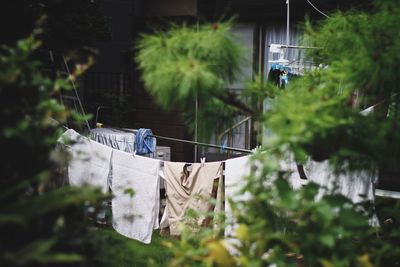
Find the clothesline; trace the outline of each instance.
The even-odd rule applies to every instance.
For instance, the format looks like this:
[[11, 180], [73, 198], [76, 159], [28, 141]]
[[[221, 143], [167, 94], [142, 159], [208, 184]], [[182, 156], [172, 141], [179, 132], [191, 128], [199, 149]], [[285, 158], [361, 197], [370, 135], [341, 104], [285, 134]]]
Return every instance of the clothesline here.
[[268, 47], [286, 48], [301, 49], [323, 49], [319, 47], [300, 46], [298, 45], [293, 45], [277, 44], [269, 44]]
[[[159, 139], [171, 141], [184, 143], [196, 145], [209, 147], [216, 148], [223, 150], [227, 150], [245, 153], [252, 153], [252, 150], [243, 149], [239, 148], [229, 147], [211, 144], [201, 142], [197, 142], [188, 140], [174, 138], [157, 135], [153, 135], [155, 134], [148, 136]], [[137, 133], [138, 130], [131, 129], [125, 128], [114, 128], [117, 129], [121, 129], [125, 131], [136, 133]]]
[[[169, 137], [167, 137], [159, 135], [155, 135], [153, 134], [148, 136], [159, 139], [171, 141], [175, 142], [179, 142], [183, 143], [196, 145], [208, 147], [231, 151], [239, 152], [244, 153], [248, 153], [248, 154], [252, 153], [252, 150], [237, 148], [225, 146], [210, 144], [206, 143], [187, 140]], [[112, 128], [129, 132], [137, 133], [139, 131], [134, 129], [124, 128], [112, 127]], [[61, 125], [67, 130], [70, 129], [58, 121], [53, 118], [50, 117], [50, 119], [57, 123]], [[377, 105], [381, 104], [381, 102], [379, 103], [374, 105], [368, 108], [373, 108]]]
[[[252, 153], [252, 150], [223, 146], [211, 144], [201, 142], [197, 142], [188, 140], [174, 138], [157, 135], [152, 134], [154, 135], [148, 135], [151, 137], [165, 140], [184, 143], [196, 145], [209, 147], [216, 148], [223, 150], [236, 151], [236, 152], [247, 153]], [[127, 132], [137, 133], [139, 131], [134, 129], [124, 128], [112, 127], [112, 128], [120, 130]], [[49, 116], [50, 120], [51, 120], [62, 126], [64, 129], [69, 130], [69, 128], [61, 123], [55, 119]]]

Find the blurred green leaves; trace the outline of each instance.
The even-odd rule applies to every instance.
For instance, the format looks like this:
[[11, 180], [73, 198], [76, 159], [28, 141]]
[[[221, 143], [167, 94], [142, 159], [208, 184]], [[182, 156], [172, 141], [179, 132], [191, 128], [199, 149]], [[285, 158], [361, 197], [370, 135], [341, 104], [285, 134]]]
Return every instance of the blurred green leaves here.
[[199, 135], [203, 138], [208, 138], [213, 133], [219, 133], [227, 128], [237, 115], [252, 114], [254, 110], [245, 100], [234, 94], [229, 92], [228, 87], [235, 80], [239, 73], [240, 66], [243, 61], [242, 54], [242, 49], [233, 35], [231, 29], [233, 21], [208, 24], [198, 26], [174, 25], [167, 31], [145, 34], [140, 37], [136, 45], [137, 53], [136, 60], [142, 73], [142, 78], [146, 88], [155, 98], [158, 104], [166, 110], [170, 110], [179, 107], [186, 112], [186, 120], [190, 131], [194, 131], [195, 111], [195, 106], [198, 105], [199, 129]]
[[[79, 115], [68, 110], [56, 100], [61, 90], [71, 90], [69, 78], [65, 79], [55, 73], [55, 78], [47, 75], [43, 72], [41, 62], [37, 59], [36, 54], [42, 43], [37, 37], [41, 30], [36, 30], [28, 38], [18, 41], [14, 47], [1, 46], [0, 54], [0, 143], [4, 156], [0, 164], [2, 171], [0, 175], [0, 266], [78, 266], [93, 261], [92, 256], [86, 251], [90, 248], [85, 242], [89, 235], [89, 228], [97, 218], [97, 214], [104, 210], [101, 203], [110, 198], [94, 188], [81, 188], [59, 187], [65, 183], [63, 170], [66, 166], [68, 157], [65, 151], [56, 148], [57, 140], [64, 129], [60, 125], [56, 124], [49, 118], [53, 118], [62, 123], [72, 120], [78, 124], [83, 121]], [[105, 245], [100, 243], [94, 245], [99, 246]]]
[[202, 96], [224, 94], [227, 83], [234, 81], [239, 69], [241, 50], [240, 46], [236, 44], [230, 32], [231, 28], [231, 23], [217, 23], [199, 26], [201, 27], [174, 26], [167, 32], [161, 32], [151, 35], [143, 35], [137, 44], [138, 54], [136, 58], [142, 73], [146, 88], [153, 94], [161, 105], [167, 108], [177, 104], [181, 104], [185, 105], [188, 100], [192, 100], [197, 96]]

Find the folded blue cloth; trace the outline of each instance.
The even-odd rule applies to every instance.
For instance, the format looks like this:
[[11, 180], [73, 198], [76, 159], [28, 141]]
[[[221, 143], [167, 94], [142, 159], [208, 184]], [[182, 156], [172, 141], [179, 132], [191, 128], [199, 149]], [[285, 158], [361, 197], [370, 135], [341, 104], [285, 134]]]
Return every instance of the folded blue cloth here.
[[154, 137], [148, 135], [152, 135], [152, 131], [149, 129], [140, 128], [136, 134], [135, 139], [136, 154], [141, 155], [147, 154], [155, 152], [155, 142]]

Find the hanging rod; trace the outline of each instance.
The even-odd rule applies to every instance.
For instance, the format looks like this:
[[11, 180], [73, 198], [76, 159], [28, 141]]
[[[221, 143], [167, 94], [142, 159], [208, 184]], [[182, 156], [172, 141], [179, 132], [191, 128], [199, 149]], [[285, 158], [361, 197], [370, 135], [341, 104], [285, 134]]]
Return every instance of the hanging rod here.
[[312, 47], [304, 46], [292, 45], [276, 44], [269, 44], [268, 47], [274, 46], [278, 48], [287, 48], [304, 49], [321, 49], [323, 48], [317, 47]]
[[[251, 150], [243, 149], [238, 148], [221, 146], [199, 142], [192, 141], [181, 139], [174, 138], [161, 136], [159, 135], [149, 135], [150, 137], [155, 138], [171, 141], [184, 143], [196, 145], [209, 147], [216, 148], [224, 150], [228, 150], [233, 151], [245, 153], [252, 153], [252, 151]], [[112, 128], [123, 131], [136, 133], [139, 131], [137, 130], [127, 128], [111, 127]], [[56, 123], [60, 125], [67, 130], [70, 129], [57, 120], [51, 117], [49, 117], [49, 119]]]
[[[159, 139], [177, 142], [202, 146], [214, 148], [218, 148], [219, 149], [233, 151], [245, 153], [252, 153], [252, 151], [251, 150], [236, 148], [232, 147], [228, 147], [211, 144], [199, 142], [192, 141], [181, 139], [174, 138], [157, 135], [153, 135], [155, 134], [148, 136]], [[139, 131], [137, 130], [125, 128], [119, 128], [125, 131], [136, 133]]]

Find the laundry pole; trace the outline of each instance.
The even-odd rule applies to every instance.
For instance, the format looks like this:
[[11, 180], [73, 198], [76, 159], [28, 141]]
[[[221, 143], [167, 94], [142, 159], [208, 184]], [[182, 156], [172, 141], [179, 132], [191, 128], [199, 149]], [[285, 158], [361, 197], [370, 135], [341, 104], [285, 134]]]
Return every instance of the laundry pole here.
[[[198, 143], [198, 95], [196, 92], [195, 107], [195, 127], [194, 138], [194, 142]], [[197, 161], [198, 147], [196, 144], [194, 147], [194, 160], [195, 164]]]
[[287, 21], [286, 34], [286, 45], [289, 46], [290, 44], [290, 0], [286, 0], [287, 10], [287, 19], [286, 23]]
[[[196, 90], [195, 108], [195, 121], [194, 138], [194, 142], [198, 143], [198, 93]], [[198, 147], [196, 144], [194, 147], [194, 160], [193, 162], [197, 163], [198, 151]], [[197, 16], [197, 20], [196, 24], [197, 28], [197, 33], [199, 30], [199, 19]]]

